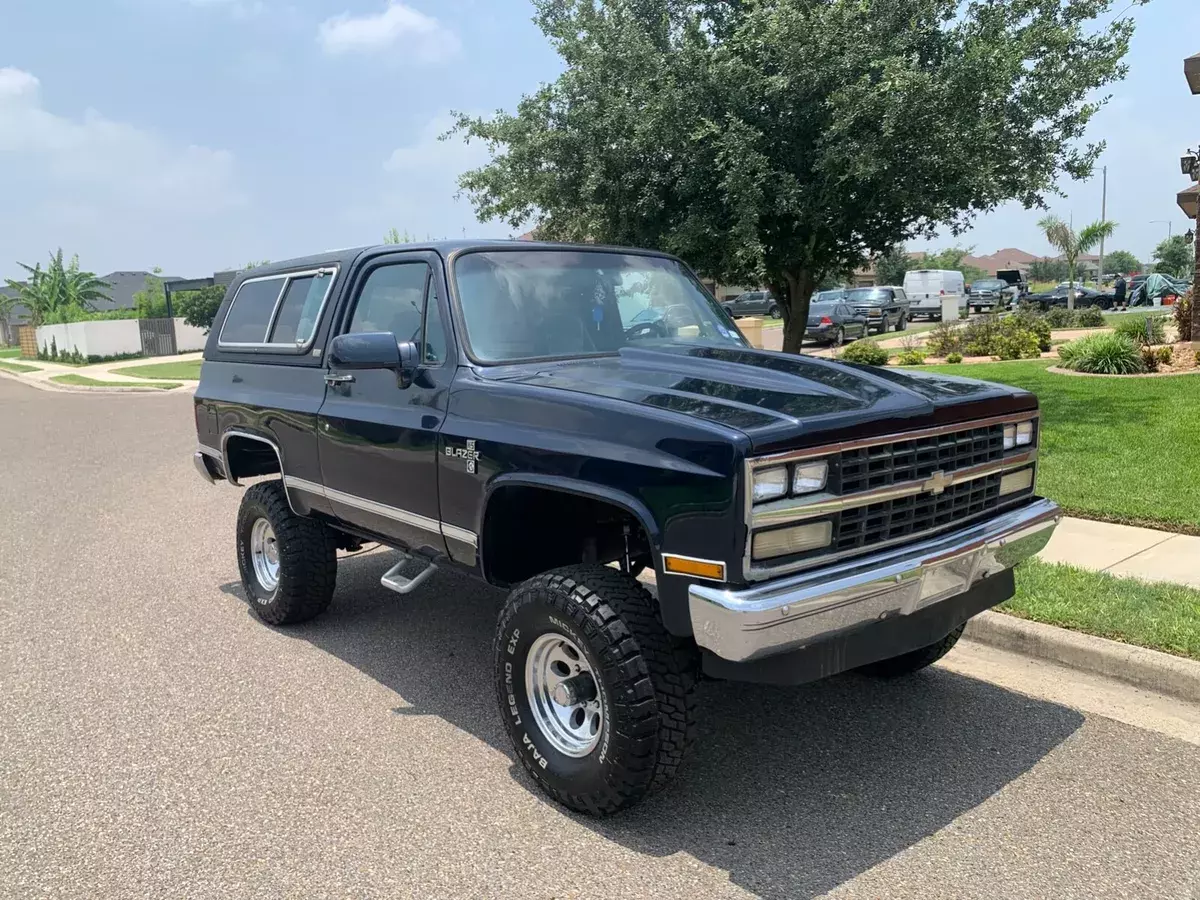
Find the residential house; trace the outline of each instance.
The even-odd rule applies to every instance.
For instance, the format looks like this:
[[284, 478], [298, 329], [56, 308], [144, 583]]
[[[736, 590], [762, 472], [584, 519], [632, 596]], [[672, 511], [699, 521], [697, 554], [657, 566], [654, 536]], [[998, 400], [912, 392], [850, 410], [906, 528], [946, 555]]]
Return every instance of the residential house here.
[[[101, 276], [101, 280], [112, 286], [108, 290], [108, 299], [99, 301], [95, 305], [96, 311], [103, 312], [122, 309], [133, 309], [136, 305], [135, 294], [145, 289], [145, 279], [154, 273], [138, 270], [132, 271], [117, 271]], [[28, 322], [29, 310], [22, 304], [15, 304], [6, 322], [0, 319], [0, 339], [7, 343], [13, 344], [17, 343], [17, 327]], [[14, 298], [19, 295], [11, 288], [2, 287], [0, 294]], [[178, 280], [168, 276], [158, 275], [165, 281]]]

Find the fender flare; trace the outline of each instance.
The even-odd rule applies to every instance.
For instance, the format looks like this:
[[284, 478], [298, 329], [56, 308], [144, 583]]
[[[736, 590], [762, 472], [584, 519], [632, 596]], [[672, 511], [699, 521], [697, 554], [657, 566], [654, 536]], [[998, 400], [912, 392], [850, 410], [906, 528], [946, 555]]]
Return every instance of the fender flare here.
[[228, 483], [234, 486], [241, 487], [239, 480], [233, 474], [228, 461], [227, 445], [230, 438], [235, 437], [259, 442], [270, 446], [274, 452], [279, 463], [280, 478], [284, 487], [285, 496], [292, 511], [299, 514], [288, 489], [286, 472], [284, 468], [281, 449], [278, 443], [274, 438], [255, 433], [237, 427], [226, 430], [221, 436], [221, 465]]
[[478, 526], [479, 543], [478, 552], [480, 571], [487, 580], [485, 561], [484, 528], [490, 503], [495, 493], [502, 488], [511, 486], [532, 487], [591, 498], [623, 509], [638, 521], [649, 540], [652, 559], [656, 570], [660, 564], [662, 534], [661, 530], [647, 506], [641, 501], [626, 492], [604, 485], [564, 476], [523, 473], [505, 473], [491, 480], [486, 486]]

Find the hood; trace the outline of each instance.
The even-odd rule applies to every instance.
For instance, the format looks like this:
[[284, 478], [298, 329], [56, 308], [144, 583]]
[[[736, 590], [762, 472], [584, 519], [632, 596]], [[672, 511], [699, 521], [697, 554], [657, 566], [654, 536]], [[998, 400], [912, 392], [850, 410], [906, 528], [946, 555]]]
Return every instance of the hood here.
[[916, 429], [1037, 408], [1036, 399], [1028, 392], [1002, 385], [955, 377], [871, 367], [812, 357], [726, 347], [666, 344], [622, 349], [616, 356], [507, 367], [487, 373], [504, 380], [623, 400], [649, 411], [657, 409], [680, 413], [746, 433], [755, 452], [767, 452]]

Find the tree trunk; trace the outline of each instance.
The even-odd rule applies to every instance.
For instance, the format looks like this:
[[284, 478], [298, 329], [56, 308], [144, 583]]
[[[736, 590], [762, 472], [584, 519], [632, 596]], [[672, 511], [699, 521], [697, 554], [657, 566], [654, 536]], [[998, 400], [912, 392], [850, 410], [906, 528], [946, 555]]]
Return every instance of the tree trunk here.
[[1074, 310], [1075, 306], [1075, 291], [1074, 287], [1075, 269], [1075, 262], [1073, 258], [1069, 262], [1069, 285], [1067, 299], [1067, 310]]
[[816, 282], [815, 273], [809, 269], [791, 269], [781, 273], [786, 282], [787, 295], [786, 300], [780, 304], [784, 322], [784, 331], [782, 349], [785, 353], [800, 353], [802, 341], [807, 326], [808, 312], [811, 298]]

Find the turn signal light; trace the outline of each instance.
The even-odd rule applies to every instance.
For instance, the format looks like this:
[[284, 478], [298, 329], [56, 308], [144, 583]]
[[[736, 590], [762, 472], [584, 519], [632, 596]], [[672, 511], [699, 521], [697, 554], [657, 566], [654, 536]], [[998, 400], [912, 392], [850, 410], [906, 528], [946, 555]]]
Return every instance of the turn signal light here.
[[664, 554], [663, 559], [664, 571], [673, 574], [688, 575], [720, 581], [725, 581], [725, 566], [723, 562], [707, 561], [681, 556]]

